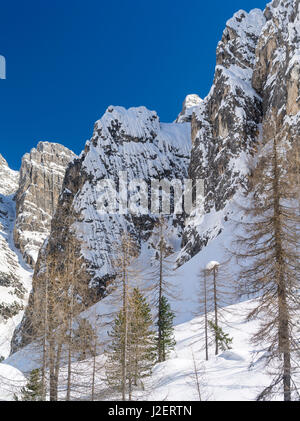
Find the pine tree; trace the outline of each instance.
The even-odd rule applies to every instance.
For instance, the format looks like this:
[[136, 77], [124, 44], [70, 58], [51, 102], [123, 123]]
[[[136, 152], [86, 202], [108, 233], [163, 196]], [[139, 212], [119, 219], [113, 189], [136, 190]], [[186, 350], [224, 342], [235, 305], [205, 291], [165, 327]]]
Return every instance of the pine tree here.
[[296, 335], [296, 323], [300, 306], [299, 288], [299, 191], [295, 184], [295, 178], [290, 176], [290, 167], [286, 152], [287, 144], [278, 143], [276, 136], [267, 143], [257, 157], [257, 164], [250, 179], [250, 190], [244, 199], [249, 202], [242, 210], [241, 234], [238, 238], [235, 254], [242, 266], [240, 277], [242, 292], [258, 296], [258, 303], [254, 310], [248, 315], [248, 320], [259, 317], [261, 326], [252, 339], [257, 344], [268, 343], [268, 357], [266, 361], [268, 367], [272, 369], [273, 381], [258, 397], [259, 400], [265, 400], [275, 395], [282, 386], [284, 401], [292, 400], [293, 391], [298, 393], [293, 378], [297, 366], [292, 366], [294, 360], [293, 355], [299, 347]]
[[167, 357], [174, 348], [176, 343], [174, 336], [173, 319], [174, 321], [175, 315], [171, 308], [171, 307], [166, 297], [162, 296], [159, 316], [157, 324], [160, 335], [156, 337], [158, 351], [158, 355], [160, 355], [160, 362], [166, 361]]
[[218, 323], [218, 312], [219, 306], [217, 280], [219, 270], [219, 266], [220, 266], [218, 262], [210, 262], [210, 263], [206, 269], [207, 273], [207, 277], [211, 276], [212, 280], [213, 297], [214, 313], [214, 324], [216, 328], [215, 333], [215, 355], [218, 355], [219, 351], [219, 342], [217, 337]]
[[[112, 329], [109, 333], [109, 337], [111, 338], [111, 343], [108, 348], [107, 352], [106, 373], [106, 379], [109, 386], [113, 389], [119, 392], [124, 392], [124, 381], [122, 373], [123, 368], [127, 361], [124, 361], [124, 350], [123, 352], [125, 333], [124, 312], [121, 310], [118, 314], [113, 323]], [[125, 384], [125, 393], [126, 391], [126, 382]], [[123, 401], [124, 399], [124, 395], [123, 393]], [[126, 399], [126, 393], [125, 396]]]
[[123, 355], [120, 360], [122, 363], [121, 369], [122, 377], [122, 399], [126, 401], [128, 372], [127, 374], [128, 362], [128, 346], [129, 324], [129, 310], [130, 302], [129, 298], [131, 293], [132, 288], [131, 284], [139, 278], [139, 270], [135, 264], [138, 254], [138, 245], [134, 238], [129, 233], [125, 232], [121, 235], [119, 243], [115, 244], [115, 251], [116, 257], [112, 261], [115, 274], [115, 279], [109, 286], [109, 292], [114, 293], [120, 293], [121, 297], [117, 296], [117, 302], [121, 301], [122, 305], [122, 309], [121, 310], [123, 314], [120, 321], [122, 321], [123, 337], [120, 343]]
[[226, 334], [221, 327], [217, 325], [212, 321], [208, 321], [208, 324], [210, 328], [214, 333], [216, 340], [218, 344], [218, 348], [219, 348], [223, 351], [230, 350], [233, 340], [234, 339], [229, 337], [229, 334]]
[[26, 385], [26, 386], [21, 389], [21, 395], [20, 400], [23, 401], [39, 401], [43, 400], [42, 397], [43, 391], [43, 387], [41, 378], [41, 374], [39, 369], [35, 369], [31, 371], [29, 379]]
[[130, 345], [132, 357], [134, 386], [137, 386], [140, 381], [145, 377], [149, 376], [154, 365], [156, 358], [155, 350], [156, 350], [154, 337], [153, 324], [150, 307], [145, 298], [141, 293], [137, 287], [133, 291], [131, 298], [130, 335]]
[[92, 326], [88, 319], [80, 318], [79, 320], [77, 329], [74, 330], [74, 334], [73, 341], [74, 351], [79, 354], [78, 361], [86, 360], [88, 357], [93, 356], [94, 350], [93, 352], [95, 340], [94, 335], [95, 337], [95, 330]]
[[[132, 391], [134, 386], [140, 386], [142, 379], [150, 375], [155, 362], [155, 350], [154, 333], [152, 330], [153, 322], [151, 316], [151, 310], [145, 298], [136, 287], [128, 298], [129, 306], [127, 312], [127, 327], [125, 326], [124, 315], [122, 309], [115, 318], [112, 330], [109, 334], [112, 340], [111, 344], [108, 348], [108, 354], [106, 366], [106, 373], [108, 385], [113, 389], [123, 394], [124, 390], [124, 383], [122, 373], [123, 367], [126, 366], [125, 399], [128, 394], [128, 400], [132, 400]], [[124, 354], [125, 331], [127, 330], [126, 341], [126, 353]], [[126, 359], [124, 362], [124, 355], [126, 355]]]
[[150, 289], [153, 293], [154, 299], [153, 305], [157, 308], [157, 317], [158, 334], [157, 338], [158, 344], [157, 350], [158, 352], [158, 361], [160, 362], [164, 361], [163, 352], [163, 340], [161, 328], [162, 324], [160, 318], [163, 313], [162, 309], [163, 303], [163, 297], [168, 297], [176, 298], [174, 289], [172, 284], [170, 281], [170, 277], [172, 277], [174, 269], [174, 262], [171, 257], [174, 252], [168, 233], [167, 221], [161, 216], [156, 225], [152, 237], [152, 245], [155, 251], [155, 255], [152, 261], [152, 273], [150, 274], [152, 287], [151, 285]]
[[58, 400], [58, 382], [61, 366], [67, 364], [67, 400], [70, 400], [72, 372], [72, 360], [75, 349], [73, 338], [75, 323], [75, 316], [83, 310], [88, 297], [87, 284], [81, 280], [80, 274], [82, 262], [79, 252], [80, 246], [73, 233], [69, 233], [66, 259], [62, 260], [60, 256], [61, 251], [52, 244], [48, 244], [48, 248], [42, 249], [41, 253], [45, 253], [46, 266], [43, 279], [35, 284], [35, 293], [31, 313], [27, 316], [30, 323], [31, 341], [38, 350], [37, 354], [41, 356], [41, 361], [35, 361], [41, 365], [41, 375], [43, 387], [43, 396], [45, 401], [48, 386], [50, 402]]

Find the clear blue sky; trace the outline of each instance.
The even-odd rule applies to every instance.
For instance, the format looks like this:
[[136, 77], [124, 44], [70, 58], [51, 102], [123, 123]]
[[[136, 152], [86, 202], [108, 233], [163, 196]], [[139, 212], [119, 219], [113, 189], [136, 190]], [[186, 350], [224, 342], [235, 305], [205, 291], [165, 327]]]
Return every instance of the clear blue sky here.
[[101, 117], [109, 105], [122, 105], [126, 107], [143, 105], [157, 111], [162, 121], [173, 121], [181, 109], [182, 102], [188, 93], [197, 93], [203, 97], [208, 93], [213, 79], [216, 46], [221, 37], [226, 21], [239, 9], [249, 10], [256, 7], [264, 9], [267, 0], [229, 0], [225, 1], [177, 0], [26, 0], [10, 0], [1, 3], [0, 26], [0, 54], [7, 58], [7, 80], [0, 80], [0, 152], [14, 169], [19, 169], [21, 157], [41, 140], [60, 142], [80, 154], [87, 139], [91, 136], [94, 122]]

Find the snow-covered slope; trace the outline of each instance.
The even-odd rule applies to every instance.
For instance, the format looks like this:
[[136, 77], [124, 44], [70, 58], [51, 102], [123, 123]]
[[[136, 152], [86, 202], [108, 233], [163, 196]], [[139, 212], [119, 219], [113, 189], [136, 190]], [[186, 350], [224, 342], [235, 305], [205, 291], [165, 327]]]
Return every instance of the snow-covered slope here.
[[[212, 259], [222, 263], [227, 257], [225, 251], [233, 239], [233, 225], [229, 222], [225, 227], [223, 233], [213, 240], [196, 256], [177, 270], [170, 280], [176, 288], [178, 299], [171, 299], [172, 306], [176, 311], [175, 327], [176, 347], [166, 362], [156, 365], [152, 375], [145, 383], [145, 391], [136, 391], [133, 396], [133, 400], [171, 400], [180, 401], [199, 400], [195, 383], [194, 368], [194, 358], [196, 364], [201, 386], [202, 399], [216, 401], [254, 401], [258, 395], [270, 382], [271, 378], [264, 368], [267, 344], [263, 344], [258, 348], [251, 343], [251, 336], [258, 328], [259, 320], [245, 321], [246, 316], [254, 307], [256, 301], [245, 301], [226, 307], [226, 317], [221, 324], [223, 329], [233, 340], [231, 350], [221, 352], [218, 356], [214, 356], [214, 345], [209, 347], [209, 361], [205, 361], [203, 316], [199, 309], [198, 296], [200, 279], [198, 275]], [[103, 343], [107, 337], [108, 327], [104, 323], [112, 317], [111, 313], [113, 309], [118, 309], [112, 303], [111, 297], [107, 297], [83, 313], [82, 317], [90, 319], [93, 324], [98, 319], [98, 332], [99, 338]], [[73, 364], [74, 374], [73, 380], [76, 385], [73, 389], [72, 399], [88, 399], [91, 392], [90, 380], [92, 373], [92, 362], [88, 360]], [[38, 366], [39, 359], [35, 346], [29, 345], [7, 359], [4, 363], [26, 373]], [[112, 400], [121, 398], [110, 393], [105, 382], [105, 371], [103, 367], [105, 360], [101, 350], [97, 359], [96, 389], [100, 400]], [[60, 398], [65, 399], [66, 380], [66, 368], [62, 367], [60, 379]], [[231, 275], [237, 269], [232, 261], [231, 268]], [[227, 210], [233, 213], [233, 208]], [[213, 314], [208, 316], [213, 319]], [[237, 299], [232, 295], [233, 300]]]
[[[213, 348], [210, 349], [210, 359], [206, 362], [203, 349], [204, 337], [202, 316], [195, 318], [184, 323], [177, 325], [175, 329], [176, 347], [167, 361], [156, 366], [151, 377], [145, 381], [145, 391], [136, 391], [133, 396], [133, 400], [167, 401], [199, 401], [195, 381], [193, 354], [195, 359], [201, 386], [203, 400], [220, 401], [253, 401], [258, 395], [270, 382], [270, 378], [263, 369], [264, 353], [250, 344], [251, 334], [257, 330], [257, 325], [255, 321], [247, 323], [243, 321], [243, 315], [254, 307], [252, 302], [245, 302], [231, 307], [232, 317], [229, 325], [225, 330], [233, 340], [232, 349], [214, 356]], [[91, 392], [90, 388], [92, 372], [92, 361], [87, 360], [82, 362], [73, 364], [74, 373], [73, 380], [78, 386], [73, 388], [72, 399], [78, 399], [89, 398]], [[29, 370], [38, 366], [34, 358], [33, 349], [27, 346], [4, 362], [10, 367], [17, 368], [18, 372], [23, 370], [28, 374]], [[100, 399], [107, 400], [114, 400], [120, 397], [109, 394], [105, 382], [105, 369], [98, 369], [96, 389], [101, 395]], [[65, 399], [66, 381], [66, 368], [62, 368], [61, 375], [60, 398]], [[97, 358], [97, 365], [103, 366], [105, 359], [102, 355]], [[14, 377], [11, 377], [10, 384], [15, 385]], [[263, 357], [259, 362], [256, 357]], [[0, 394], [0, 400], [4, 396]]]
[[31, 286], [32, 271], [25, 265], [20, 254], [16, 249], [13, 242], [13, 232], [15, 220], [15, 205], [14, 196], [18, 188], [19, 173], [10, 169], [2, 156], [0, 154], [0, 255], [0, 356], [8, 356], [10, 352], [10, 343], [14, 329], [22, 319]]
[[26, 379], [23, 373], [17, 369], [11, 366], [4, 364], [0, 364], [0, 385], [1, 383], [0, 401], [10, 401], [14, 400], [14, 395], [20, 395], [21, 390], [26, 384]]

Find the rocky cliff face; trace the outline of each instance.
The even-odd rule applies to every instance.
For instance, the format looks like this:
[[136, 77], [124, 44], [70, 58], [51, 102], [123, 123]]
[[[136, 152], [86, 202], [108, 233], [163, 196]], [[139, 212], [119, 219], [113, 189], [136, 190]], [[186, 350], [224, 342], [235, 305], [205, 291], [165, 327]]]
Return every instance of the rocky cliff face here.
[[267, 6], [264, 13], [257, 9], [247, 13], [241, 10], [228, 22], [221, 41], [217, 49], [217, 63], [214, 84], [209, 94], [199, 106], [193, 109], [192, 124], [193, 150], [189, 171], [190, 177], [201, 177], [206, 180], [205, 207], [205, 214], [195, 214], [188, 222], [183, 238], [184, 247], [179, 260], [180, 265], [199, 252], [205, 244], [219, 234], [228, 216], [226, 207], [240, 185], [244, 183], [248, 171], [247, 158], [254, 152], [257, 141], [262, 139], [266, 142], [276, 135], [278, 139], [299, 142], [299, 113], [300, 99], [299, 82], [300, 20], [299, 0], [275, 0]]
[[266, 141], [275, 136], [280, 140], [288, 140], [299, 142], [300, 124], [300, 11], [300, 0], [275, 0], [268, 5], [265, 11], [266, 23], [262, 30], [261, 35], [257, 44], [256, 55], [254, 70], [252, 81], [253, 86], [262, 98], [262, 125], [263, 135]]
[[14, 232], [14, 242], [21, 251], [25, 261], [33, 267], [36, 262], [39, 250], [50, 231], [51, 220], [54, 214], [64, 177], [66, 168], [71, 159], [75, 156], [73, 152], [59, 144], [44, 142], [40, 142], [37, 147], [23, 157], [20, 172], [20, 181], [18, 190], [16, 196], [16, 222]]

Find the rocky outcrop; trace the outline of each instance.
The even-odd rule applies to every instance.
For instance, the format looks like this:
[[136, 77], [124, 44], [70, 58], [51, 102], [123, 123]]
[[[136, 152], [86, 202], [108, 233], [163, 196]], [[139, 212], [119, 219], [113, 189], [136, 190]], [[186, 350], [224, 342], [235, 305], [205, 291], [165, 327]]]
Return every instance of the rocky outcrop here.
[[66, 168], [70, 161], [75, 156], [73, 152], [59, 144], [46, 142], [40, 142], [37, 147], [23, 157], [20, 172], [20, 181], [18, 190], [16, 196], [16, 221], [14, 233], [14, 242], [21, 251], [25, 261], [33, 267], [36, 262], [39, 250], [50, 231], [51, 220], [54, 214], [64, 177]]
[[263, 29], [257, 45], [256, 58], [252, 82], [253, 86], [262, 98], [262, 129], [265, 142], [275, 136], [277, 137], [278, 141], [283, 140], [300, 141], [300, 57], [300, 0], [275, 0], [268, 5], [265, 11], [265, 16], [267, 21]]

